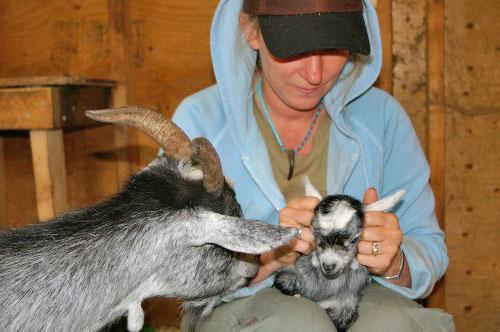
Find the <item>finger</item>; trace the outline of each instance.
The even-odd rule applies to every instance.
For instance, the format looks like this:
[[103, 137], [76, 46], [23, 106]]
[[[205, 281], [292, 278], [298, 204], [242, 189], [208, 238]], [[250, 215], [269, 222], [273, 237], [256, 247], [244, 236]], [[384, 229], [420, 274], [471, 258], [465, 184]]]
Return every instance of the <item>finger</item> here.
[[403, 239], [403, 234], [400, 229], [384, 227], [366, 227], [361, 234], [361, 240], [365, 241], [378, 242], [383, 242], [391, 244], [395, 244], [399, 245]]
[[399, 221], [397, 217], [394, 213], [374, 211], [370, 212], [366, 212], [365, 215], [365, 226], [375, 227], [382, 226], [386, 226], [395, 227], [399, 228]]
[[278, 256], [277, 259], [283, 266], [291, 265], [295, 264], [298, 259], [300, 256], [301, 255], [297, 252], [290, 249], [288, 249], [288, 251], [284, 252], [286, 251], [280, 252], [279, 258]]
[[313, 247], [312, 243], [299, 239], [294, 239], [288, 245], [291, 249], [304, 255], [307, 255], [312, 251]]
[[319, 203], [320, 201], [318, 198], [310, 196], [306, 197], [303, 197], [294, 199], [290, 201], [286, 206], [292, 208], [297, 209], [301, 209], [311, 211], [313, 211]]
[[[385, 242], [377, 242], [378, 253], [377, 256], [385, 255], [389, 255], [392, 256], [396, 254], [398, 250], [398, 246], [397, 245]], [[359, 241], [358, 246], [358, 254], [367, 255], [371, 255], [373, 256], [374, 249], [373, 248], [374, 242], [368, 241]]]
[[302, 232], [298, 237], [298, 238], [304, 241], [312, 243], [313, 241], [314, 243], [314, 235], [310, 227], [304, 227], [302, 228]]
[[392, 258], [392, 256], [390, 255], [378, 255], [378, 256], [358, 254], [357, 257], [358, 262], [362, 265], [366, 266], [367, 267], [372, 270], [369, 272], [375, 272], [382, 271], [386, 269], [390, 266]]
[[[373, 255], [374, 250], [373, 246], [375, 242], [370, 241], [365, 241], [361, 240], [363, 241], [359, 241], [358, 246], [358, 254], [365, 255]], [[383, 249], [381, 243], [377, 242], [375, 243], [378, 243], [377, 247], [378, 249], [378, 254], [382, 254], [383, 253]]]
[[287, 227], [298, 227], [302, 225], [305, 226], [310, 226], [314, 215], [312, 211], [301, 209], [297, 209], [289, 207], [285, 207], [280, 212], [280, 225]]
[[387, 231], [382, 227], [365, 227], [365, 228], [362, 232], [360, 239], [363, 241], [374, 242], [380, 242], [386, 240], [388, 236], [387, 235]]
[[378, 194], [376, 189], [372, 187], [371, 187], [369, 188], [368, 188], [364, 195], [363, 202], [365, 205], [373, 203], [377, 201], [378, 199]]

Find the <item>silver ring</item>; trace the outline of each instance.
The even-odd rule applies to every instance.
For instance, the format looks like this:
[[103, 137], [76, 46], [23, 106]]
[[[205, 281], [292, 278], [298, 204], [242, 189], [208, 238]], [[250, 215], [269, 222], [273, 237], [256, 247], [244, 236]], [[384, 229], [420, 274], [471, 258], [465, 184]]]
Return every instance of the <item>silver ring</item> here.
[[304, 227], [302, 224], [298, 230], [298, 236], [296, 236], [300, 239], [302, 239], [302, 235], [304, 228]]

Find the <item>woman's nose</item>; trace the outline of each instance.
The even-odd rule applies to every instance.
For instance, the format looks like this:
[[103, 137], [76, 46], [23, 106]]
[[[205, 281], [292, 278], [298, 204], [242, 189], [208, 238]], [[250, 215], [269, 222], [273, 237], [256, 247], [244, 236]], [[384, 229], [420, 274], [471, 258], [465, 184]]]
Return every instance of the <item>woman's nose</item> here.
[[304, 59], [305, 63], [304, 77], [310, 85], [316, 85], [320, 84], [322, 80], [322, 76], [323, 64], [322, 56], [318, 54], [313, 54], [308, 56]]

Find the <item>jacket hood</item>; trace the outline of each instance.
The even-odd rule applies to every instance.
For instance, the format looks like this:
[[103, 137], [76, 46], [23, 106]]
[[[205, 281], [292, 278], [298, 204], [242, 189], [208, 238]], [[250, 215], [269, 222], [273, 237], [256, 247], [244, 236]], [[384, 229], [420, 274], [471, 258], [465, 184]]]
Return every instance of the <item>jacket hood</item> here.
[[[213, 66], [218, 88], [225, 114], [229, 123], [232, 136], [238, 146], [243, 147], [239, 151], [244, 155], [246, 151], [241, 151], [245, 147], [255, 143], [247, 138], [254, 137], [258, 129], [252, 111], [252, 80], [257, 52], [249, 47], [243, 37], [239, 25], [239, 16], [242, 6], [242, 0], [221, 0], [215, 13], [211, 28], [211, 53]], [[353, 70], [353, 63], [349, 61], [338, 81], [326, 96], [324, 102], [327, 110], [334, 119], [348, 103], [362, 94], [374, 84], [380, 72], [382, 61], [382, 50], [377, 15], [370, 0], [363, 0], [364, 6], [364, 18], [370, 42], [371, 52], [370, 56], [364, 56], [359, 74], [353, 82], [346, 77]], [[350, 86], [347, 94], [344, 93], [346, 86]]]

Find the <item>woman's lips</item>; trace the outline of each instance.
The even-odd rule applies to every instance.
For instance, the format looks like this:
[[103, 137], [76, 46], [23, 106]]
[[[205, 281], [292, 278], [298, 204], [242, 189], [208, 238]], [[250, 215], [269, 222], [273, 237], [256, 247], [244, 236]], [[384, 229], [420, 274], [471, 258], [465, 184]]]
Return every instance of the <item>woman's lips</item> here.
[[316, 94], [319, 90], [320, 92], [320, 88], [319, 86], [317, 87], [309, 88], [297, 87], [298, 90], [303, 94], [307, 95], [311, 95]]

